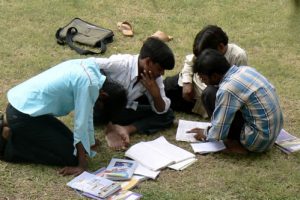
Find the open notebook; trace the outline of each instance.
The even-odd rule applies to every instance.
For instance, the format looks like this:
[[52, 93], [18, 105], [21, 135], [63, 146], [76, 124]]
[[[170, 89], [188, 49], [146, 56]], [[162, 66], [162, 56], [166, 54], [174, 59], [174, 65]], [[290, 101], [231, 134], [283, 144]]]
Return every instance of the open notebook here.
[[195, 154], [189, 152], [177, 146], [170, 143], [162, 136], [155, 140], [147, 142], [140, 142], [136, 144], [131, 147], [125, 152], [125, 156], [137, 161], [144, 166], [154, 171], [156, 171], [166, 167], [172, 164], [179, 163], [188, 159], [194, 158]]

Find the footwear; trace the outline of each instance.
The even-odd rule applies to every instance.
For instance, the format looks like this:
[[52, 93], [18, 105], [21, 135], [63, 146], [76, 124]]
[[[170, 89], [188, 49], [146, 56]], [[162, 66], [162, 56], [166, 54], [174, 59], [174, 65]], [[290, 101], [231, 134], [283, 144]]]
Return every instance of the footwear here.
[[173, 37], [168, 35], [165, 33], [159, 30], [155, 32], [151, 37], [156, 37], [165, 42], [169, 42], [169, 41], [173, 40]]
[[117, 25], [118, 29], [121, 31], [124, 36], [126, 36], [133, 37], [134, 33], [133, 35], [133, 27], [129, 22], [125, 21], [121, 22], [118, 22]]

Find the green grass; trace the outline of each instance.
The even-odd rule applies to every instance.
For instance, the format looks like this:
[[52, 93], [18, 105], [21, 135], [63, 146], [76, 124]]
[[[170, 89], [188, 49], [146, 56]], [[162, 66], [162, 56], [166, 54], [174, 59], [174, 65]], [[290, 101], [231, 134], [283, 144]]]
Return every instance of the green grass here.
[[[67, 59], [83, 57], [68, 48], [57, 45], [54, 36], [57, 29], [70, 21], [73, 17], [78, 17], [113, 30], [115, 34], [115, 41], [108, 45], [108, 49], [104, 56], [108, 56], [116, 53], [138, 53], [143, 40], [157, 30], [161, 30], [173, 36], [174, 40], [169, 43], [176, 56], [176, 69], [166, 72], [166, 76], [180, 72], [185, 55], [192, 52], [192, 45], [195, 34], [206, 24], [216, 24], [222, 27], [230, 37], [230, 41], [238, 44], [247, 51], [250, 65], [256, 68], [268, 78], [276, 87], [280, 98], [285, 120], [284, 128], [300, 138], [300, 36], [300, 9], [293, 6], [293, 1], [285, 0], [262, 1], [258, 0], [246, 0], [242, 1], [232, 0], [217, 1], [193, 0], [127, 0], [123, 1], [115, 0], [54, 0], [50, 1], [0, 0], [0, 56], [0, 110], [5, 110], [7, 102], [6, 93], [11, 87], [52, 66]], [[214, 154], [203, 156], [197, 155], [198, 161], [188, 168], [180, 172], [169, 170], [163, 170], [157, 180], [144, 182], [134, 191], [142, 194], [147, 199], [300, 199], [300, 152], [288, 156], [280, 152], [276, 147], [269, 152], [259, 155], [252, 154], [247, 156], [236, 155]], [[76, 193], [68, 188], [65, 184], [73, 177], [62, 177], [56, 173], [59, 168], [39, 165], [25, 164], [13, 164], [0, 161], [0, 198], [19, 199], [82, 199]], [[90, 170], [94, 170], [107, 165], [112, 157], [123, 157], [124, 152], [114, 152], [108, 149], [103, 137], [103, 127], [98, 127], [95, 134], [102, 142], [99, 152], [95, 158], [90, 161]], [[170, 129], [150, 136], [136, 134], [132, 138], [132, 143], [144, 140], [152, 140], [164, 134], [168, 140], [188, 150], [192, 150], [188, 144], [175, 142], [176, 126]], [[118, 32], [116, 22], [126, 20], [132, 22], [136, 35], [132, 38], [125, 38]], [[182, 118], [197, 120], [203, 120], [195, 116], [191, 116], [176, 112], [177, 119]], [[72, 128], [72, 117], [61, 118]]]

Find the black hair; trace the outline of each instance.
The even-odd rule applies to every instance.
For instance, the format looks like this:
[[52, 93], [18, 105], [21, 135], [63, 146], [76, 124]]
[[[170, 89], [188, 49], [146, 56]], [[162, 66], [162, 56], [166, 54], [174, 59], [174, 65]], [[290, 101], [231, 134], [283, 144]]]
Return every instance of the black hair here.
[[125, 89], [120, 83], [113, 80], [108, 77], [106, 77], [106, 79], [100, 91], [104, 92], [107, 94], [107, 98], [106, 98], [101, 99], [100, 95], [97, 101], [99, 102], [100, 101], [101, 102], [103, 107], [98, 108], [98, 106], [97, 108], [95, 103], [94, 111], [94, 115], [100, 114], [103, 115], [103, 119], [105, 119], [109, 121], [123, 109], [124, 109], [127, 103], [127, 93]]
[[194, 73], [198, 73], [210, 76], [214, 73], [222, 75], [224, 75], [229, 69], [231, 67], [227, 60], [219, 51], [212, 49], [204, 49], [201, 54], [197, 57], [195, 62], [193, 66], [193, 71]]
[[193, 52], [196, 57], [200, 55], [200, 54], [203, 50], [209, 48], [218, 50], [217, 49], [219, 44], [222, 43], [226, 46], [228, 43], [228, 37], [226, 33], [219, 27], [215, 25], [207, 25], [197, 34], [194, 40], [193, 47]]
[[166, 43], [159, 39], [154, 37], [149, 37], [144, 43], [140, 51], [140, 55], [139, 55], [141, 59], [149, 57], [154, 63], [158, 63], [163, 69], [167, 70], [171, 70], [173, 69], [175, 64], [175, 60], [174, 55], [172, 51], [168, 46]]

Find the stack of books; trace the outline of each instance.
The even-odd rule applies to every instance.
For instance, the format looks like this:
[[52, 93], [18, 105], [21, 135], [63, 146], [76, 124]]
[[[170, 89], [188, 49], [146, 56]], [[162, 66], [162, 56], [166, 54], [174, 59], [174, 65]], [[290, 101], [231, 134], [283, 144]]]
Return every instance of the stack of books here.
[[300, 150], [300, 138], [297, 137], [292, 135], [283, 129], [282, 129], [279, 134], [275, 142], [275, 143], [279, 149], [283, 151], [285, 153], [289, 154]]
[[106, 168], [104, 167], [98, 170], [93, 173], [84, 172], [80, 175], [74, 178], [74, 179], [67, 183], [68, 186], [80, 192], [83, 196], [94, 199], [101, 200], [116, 200], [123, 199], [134, 200], [141, 199], [142, 195], [128, 190], [135, 187], [137, 184], [146, 179], [144, 176], [132, 175], [137, 167], [137, 162], [132, 160], [122, 159], [113, 158], [109, 164]]

